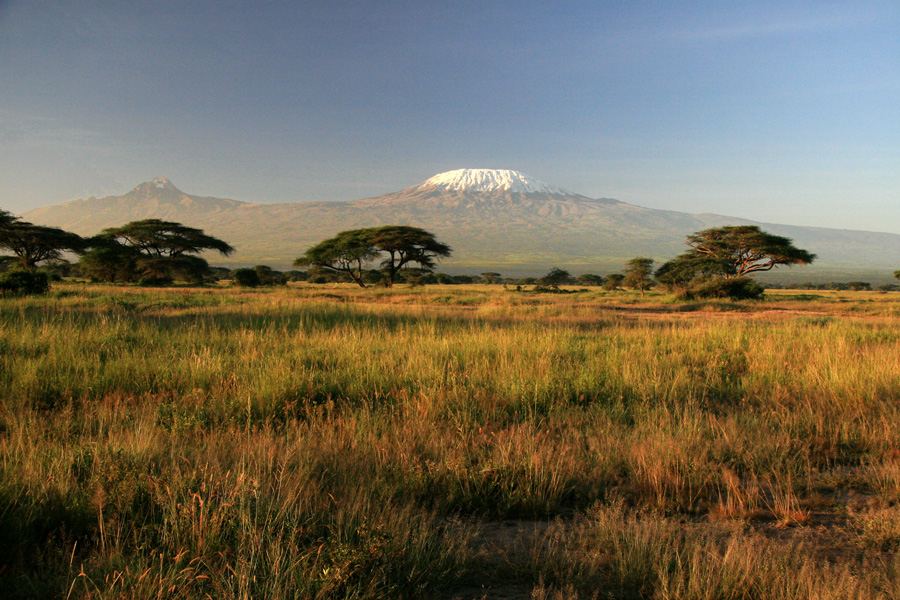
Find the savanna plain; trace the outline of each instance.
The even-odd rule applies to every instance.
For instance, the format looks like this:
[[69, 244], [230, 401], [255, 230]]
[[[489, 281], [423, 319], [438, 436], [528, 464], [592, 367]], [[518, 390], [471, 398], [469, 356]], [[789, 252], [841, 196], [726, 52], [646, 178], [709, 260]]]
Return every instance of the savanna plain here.
[[376, 289], [304, 284], [277, 289], [112, 287], [61, 282], [46, 297], [0, 298], [0, 597], [11, 599], [369, 598], [871, 599], [900, 597], [900, 292], [769, 292], [763, 301], [683, 303], [663, 294], [571, 289], [565, 294], [519, 292], [496, 285]]

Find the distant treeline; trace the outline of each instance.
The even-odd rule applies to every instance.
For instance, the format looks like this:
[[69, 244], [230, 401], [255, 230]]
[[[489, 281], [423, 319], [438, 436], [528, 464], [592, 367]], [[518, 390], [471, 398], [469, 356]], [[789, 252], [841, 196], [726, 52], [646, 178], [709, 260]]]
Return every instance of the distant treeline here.
[[[349, 276], [316, 268], [305, 270], [277, 270], [265, 265], [232, 269], [212, 266], [205, 282], [210, 284], [230, 281], [237, 285], [249, 287], [281, 286], [293, 282], [305, 282], [315, 284], [353, 283]], [[399, 274], [398, 283], [417, 285], [449, 285], [486, 284], [512, 286], [546, 286], [546, 276], [505, 277], [496, 272], [485, 272], [478, 274], [449, 274], [438, 272], [426, 272], [408, 268]], [[834, 282], [789, 282], [785, 283], [759, 282], [767, 289], [823, 290], [848, 291], [900, 291], [900, 284], [887, 284], [875, 286], [868, 282], [856, 281]], [[81, 272], [77, 263], [61, 262], [46, 264], [37, 269], [46, 274], [51, 281], [59, 281], [65, 278], [91, 278], [86, 274]], [[566, 277], [557, 280], [556, 285], [591, 287], [610, 287], [610, 277], [589, 273]], [[363, 271], [364, 279], [369, 284], [378, 285], [385, 277], [379, 269]], [[13, 257], [0, 257], [0, 272], [15, 268]], [[616, 274], [612, 274], [612, 282], [618, 283]]]
[[851, 291], [900, 291], [900, 285], [891, 283], [875, 286], [868, 282], [858, 281], [849, 281], [847, 282], [816, 282], [818, 283], [806, 282], [768, 283], [764, 286], [769, 289], [820, 290]]
[[[364, 288], [370, 285], [390, 287], [399, 282], [411, 285], [491, 284], [513, 286], [515, 291], [542, 291], [567, 292], [561, 286], [602, 287], [607, 290], [629, 288], [640, 292], [658, 286], [682, 299], [708, 298], [761, 299], [765, 287], [749, 276], [781, 266], [812, 264], [817, 255], [794, 246], [790, 239], [770, 234], [755, 226], [727, 226], [703, 230], [687, 236], [688, 251], [656, 267], [654, 258], [638, 256], [625, 262], [621, 273], [573, 275], [557, 266], [542, 276], [511, 278], [490, 270], [476, 275], [451, 275], [434, 271], [440, 258], [450, 257], [453, 249], [424, 230], [402, 224], [343, 231], [307, 249], [293, 264], [298, 270], [278, 271], [266, 265], [234, 269], [211, 266], [201, 255], [213, 250], [226, 257], [235, 251], [235, 247], [196, 228], [157, 219], [146, 219], [107, 229], [89, 239], [57, 228], [26, 223], [0, 208], [0, 250], [11, 252], [14, 256], [0, 256], [0, 294], [45, 294], [51, 281], [73, 276], [90, 281], [158, 286], [181, 282], [193, 284], [216, 283], [226, 280], [243, 287], [278, 286], [294, 282], [320, 284], [352, 282]], [[790, 287], [804, 289], [872, 290], [871, 284], [862, 280], [824, 284], [802, 283]], [[885, 292], [898, 289], [896, 283], [878, 287]], [[69, 263], [63, 256], [79, 256], [77, 264]], [[770, 289], [784, 286], [769, 284]], [[893, 274], [900, 280], [900, 270]]]

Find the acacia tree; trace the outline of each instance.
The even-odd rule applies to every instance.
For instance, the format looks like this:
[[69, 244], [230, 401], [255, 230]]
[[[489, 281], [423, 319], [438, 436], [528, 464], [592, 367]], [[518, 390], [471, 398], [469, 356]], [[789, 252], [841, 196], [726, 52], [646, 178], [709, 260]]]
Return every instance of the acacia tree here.
[[434, 235], [429, 232], [419, 228], [410, 226], [385, 226], [371, 230], [370, 239], [373, 248], [380, 253], [386, 253], [387, 257], [381, 263], [382, 269], [387, 277], [387, 286], [393, 286], [399, 270], [413, 263], [418, 264], [420, 269], [429, 272], [434, 270], [437, 259], [450, 256], [452, 251], [451, 247], [436, 240]]
[[[0, 208], [0, 238], [2, 238], [4, 230], [16, 222], [17, 218], [7, 211]], [[4, 271], [8, 268], [11, 268], [18, 260], [18, 258], [13, 256], [0, 256], [0, 271]], [[5, 249], [5, 247], [0, 243], [0, 248]]]
[[366, 284], [363, 280], [363, 267], [379, 254], [371, 242], [371, 229], [356, 229], [342, 232], [308, 249], [305, 254], [294, 261], [294, 266], [302, 267], [307, 266], [315, 266], [331, 271], [346, 274], [361, 287], [365, 288]]
[[714, 277], [724, 277], [728, 271], [728, 266], [720, 260], [713, 258], [705, 258], [699, 257], [689, 258], [681, 257], [668, 261], [659, 267], [654, 274], [657, 281], [668, 289], [678, 291], [686, 289], [694, 282], [701, 279], [708, 279]]
[[179, 223], [164, 221], [157, 219], [147, 219], [131, 222], [121, 227], [105, 229], [100, 236], [107, 239], [114, 239], [127, 246], [134, 247], [146, 256], [157, 257], [175, 257], [200, 253], [206, 250], [215, 250], [226, 256], [233, 252], [234, 248], [226, 242], [205, 234], [202, 230], [185, 226]]
[[231, 277], [234, 284], [243, 287], [247, 287], [254, 288], [260, 286], [261, 284], [259, 276], [256, 270], [248, 268], [241, 268], [231, 272]]
[[690, 250], [680, 258], [688, 260], [700, 258], [713, 259], [722, 263], [725, 278], [743, 277], [755, 272], [768, 271], [779, 265], [811, 264], [817, 255], [795, 247], [790, 239], [765, 232], [755, 225], [740, 225], [707, 229], [688, 236], [687, 241]]
[[67, 251], [80, 252], [85, 247], [85, 242], [79, 235], [57, 228], [36, 225], [19, 220], [6, 211], [0, 211], [0, 249], [11, 251], [18, 259], [23, 270], [34, 270], [39, 262], [51, 260], [61, 260], [63, 253]]
[[614, 291], [618, 289], [625, 277], [623, 274], [619, 273], [608, 274], [602, 289], [609, 291]]
[[570, 273], [566, 270], [554, 266], [549, 272], [538, 280], [539, 284], [548, 286], [553, 289], [558, 289], [559, 285], [565, 284], [570, 278]]
[[141, 253], [135, 249], [115, 242], [94, 240], [89, 241], [94, 246], [82, 255], [77, 265], [77, 269], [80, 274], [94, 280], [110, 282], [125, 282], [134, 281], [139, 278], [138, 263], [141, 259]]
[[644, 291], [653, 285], [653, 281], [652, 277], [654, 260], [652, 258], [640, 257], [635, 257], [627, 262], [622, 283], [627, 286], [640, 291], [642, 298], [644, 295]]
[[601, 286], [605, 281], [603, 277], [598, 275], [587, 273], [589, 274], [583, 274], [576, 277], [576, 281], [581, 285], [596, 286]]
[[768, 271], [780, 265], [809, 264], [815, 259], [816, 255], [795, 247], [789, 238], [774, 235], [763, 231], [757, 226], [728, 226], [704, 230], [688, 236], [686, 243], [690, 248], [687, 252], [662, 265], [656, 272], [657, 280], [686, 298], [693, 297], [759, 298], [764, 289], [747, 276], [756, 272]]
[[10, 213], [6, 210], [0, 209], [0, 228], [5, 227], [9, 225], [16, 221], [16, 217], [15, 217]]
[[385, 226], [345, 231], [314, 246], [294, 262], [294, 266], [313, 266], [347, 275], [361, 287], [366, 287], [364, 267], [380, 255], [388, 255], [381, 263], [382, 269], [387, 278], [385, 284], [390, 287], [394, 284], [401, 269], [418, 264], [421, 271], [432, 272], [439, 257], [448, 257], [452, 251], [450, 247], [436, 240], [433, 234], [419, 228], [407, 226]]
[[98, 248], [112, 249], [111, 254], [135, 260], [135, 272], [146, 281], [164, 282], [179, 277], [195, 282], [200, 281], [209, 270], [207, 261], [196, 255], [203, 251], [212, 250], [226, 256], [235, 251], [231, 245], [200, 230], [177, 223], [154, 219], [133, 221], [121, 227], [105, 229], [92, 243]]

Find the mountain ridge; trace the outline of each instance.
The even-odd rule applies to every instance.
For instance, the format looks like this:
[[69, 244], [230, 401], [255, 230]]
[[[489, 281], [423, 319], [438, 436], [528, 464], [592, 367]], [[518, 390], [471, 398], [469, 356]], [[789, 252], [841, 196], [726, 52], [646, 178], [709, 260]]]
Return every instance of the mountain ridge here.
[[514, 171], [477, 169], [450, 171], [393, 193], [354, 200], [267, 204], [185, 194], [164, 176], [142, 183], [121, 196], [80, 199], [28, 211], [22, 218], [39, 224], [58, 226], [83, 235], [93, 235], [105, 228], [144, 218], [160, 218], [198, 227], [238, 248], [230, 258], [208, 257], [216, 264], [241, 265], [262, 263], [284, 268], [311, 246], [342, 230], [391, 224], [423, 227], [454, 248], [454, 255], [440, 266], [447, 271], [500, 270], [512, 274], [533, 274], [557, 265], [578, 272], [606, 272], [620, 270], [624, 261], [638, 255], [666, 260], [684, 251], [685, 236], [701, 229], [729, 224], [758, 224], [768, 231], [794, 239], [796, 245], [820, 255], [812, 269], [896, 269], [893, 257], [900, 257], [900, 235], [765, 223], [710, 213], [698, 214], [646, 208], [607, 198], [591, 199]]

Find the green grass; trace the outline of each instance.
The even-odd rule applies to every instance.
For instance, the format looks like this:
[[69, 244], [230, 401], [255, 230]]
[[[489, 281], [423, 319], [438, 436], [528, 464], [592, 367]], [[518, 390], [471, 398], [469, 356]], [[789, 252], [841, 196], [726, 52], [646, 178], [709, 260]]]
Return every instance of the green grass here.
[[[449, 286], [388, 290], [306, 285], [280, 290], [115, 288], [65, 284], [44, 298], [0, 299], [0, 596], [11, 598], [386, 598], [453, 597], [457, 590], [524, 585], [537, 597], [734, 598], [897, 598], [900, 483], [900, 356], [899, 294], [773, 293], [765, 302], [678, 304], [658, 293], [588, 291], [565, 295], [520, 294], [495, 286]], [[487, 523], [519, 519], [556, 521], [534, 539], [486, 543], [479, 533]]]

